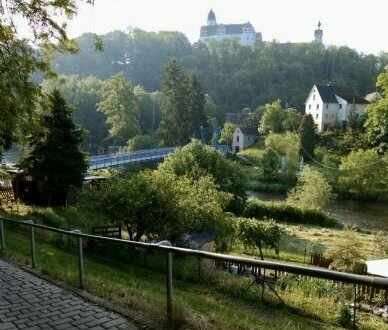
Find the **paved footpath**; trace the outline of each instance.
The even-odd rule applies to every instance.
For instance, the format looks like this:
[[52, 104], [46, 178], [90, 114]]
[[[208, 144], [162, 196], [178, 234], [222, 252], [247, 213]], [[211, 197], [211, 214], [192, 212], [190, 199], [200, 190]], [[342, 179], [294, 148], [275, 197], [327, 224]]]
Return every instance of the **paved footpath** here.
[[73, 329], [82, 330], [87, 329], [102, 330], [121, 329], [135, 330], [139, 328], [134, 325], [129, 323], [126, 319], [115, 313], [103, 309], [93, 304], [82, 299], [75, 295], [64, 290], [7, 262], [0, 260], [0, 330], [17, 330], [21, 329], [32, 330], [48, 329], [59, 330], [63, 329], [67, 330]]

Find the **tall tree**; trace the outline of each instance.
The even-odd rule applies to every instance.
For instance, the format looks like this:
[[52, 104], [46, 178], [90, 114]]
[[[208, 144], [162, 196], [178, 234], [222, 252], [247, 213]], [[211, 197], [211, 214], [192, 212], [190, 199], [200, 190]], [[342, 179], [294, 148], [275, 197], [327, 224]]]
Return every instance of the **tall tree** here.
[[187, 75], [175, 59], [166, 67], [163, 79], [163, 99], [161, 109], [162, 116], [161, 129], [161, 135], [166, 145], [182, 145], [188, 142], [194, 137], [199, 137], [200, 128], [201, 124], [206, 125], [205, 104], [205, 97], [201, 90], [199, 82], [197, 78], [194, 74]]
[[161, 122], [161, 135], [166, 145], [173, 146], [182, 145], [189, 141], [191, 129], [189, 123], [189, 114], [190, 100], [188, 96], [190, 92], [189, 83], [188, 79], [183, 70], [176, 60], [174, 60], [169, 63], [165, 69], [162, 83], [163, 89], [162, 87], [163, 98], [161, 108], [162, 121]]
[[23, 159], [20, 165], [21, 168], [36, 181], [42, 182], [48, 193], [48, 204], [50, 204], [52, 195], [56, 193], [66, 193], [72, 187], [77, 187], [81, 186], [83, 179], [83, 175], [87, 169], [87, 164], [85, 155], [79, 151], [79, 145], [83, 139], [83, 130], [74, 124], [71, 117], [71, 110], [64, 98], [56, 88], [49, 96], [48, 108], [46, 113], [41, 117], [41, 132], [30, 137], [29, 142], [31, 150], [30, 155]]
[[304, 115], [300, 124], [298, 131], [299, 133], [302, 150], [302, 155], [305, 157], [313, 157], [315, 147], [318, 141], [318, 137], [315, 131], [315, 124], [313, 118], [311, 114], [307, 114], [309, 115]]
[[189, 107], [190, 114], [190, 124], [193, 137], [198, 138], [200, 137], [200, 125], [206, 125], [205, 102], [206, 104], [205, 97], [201, 89], [201, 86], [197, 77], [195, 74], [191, 73], [189, 76], [190, 100], [190, 109]]
[[87, 134], [82, 145], [82, 149], [91, 152], [95, 152], [99, 147], [103, 145], [105, 139], [108, 133], [105, 121], [105, 115], [97, 111], [97, 103], [101, 101], [104, 82], [92, 76], [90, 76], [83, 78], [77, 75], [73, 75], [71, 76], [60, 76], [55, 79], [44, 80], [42, 84], [42, 88], [44, 92], [50, 91], [54, 86], [61, 91], [71, 106], [74, 107], [73, 116], [75, 123], [81, 125], [87, 132]]
[[137, 99], [134, 93], [134, 89], [131, 83], [126, 79], [122, 73], [119, 73], [108, 80], [105, 85], [102, 101], [98, 105], [98, 111], [101, 111], [106, 117], [106, 121], [109, 126], [109, 135], [115, 143], [124, 144], [130, 139], [140, 133], [139, 118], [139, 111]]

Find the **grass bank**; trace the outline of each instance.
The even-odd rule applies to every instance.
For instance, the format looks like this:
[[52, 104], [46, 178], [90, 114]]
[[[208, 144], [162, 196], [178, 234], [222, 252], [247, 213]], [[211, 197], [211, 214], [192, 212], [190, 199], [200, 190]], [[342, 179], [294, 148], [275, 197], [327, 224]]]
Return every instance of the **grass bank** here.
[[[201, 282], [198, 281], [197, 260], [183, 260], [174, 256], [174, 287], [175, 319], [168, 329], [335, 329], [340, 328], [336, 320], [337, 304], [332, 297], [316, 297], [308, 296], [301, 290], [279, 291], [287, 306], [280, 305], [274, 295], [266, 291], [264, 295], [264, 302], [260, 301], [261, 289], [254, 285], [250, 290], [245, 291], [252, 279], [245, 277], [233, 276], [226, 272], [215, 270], [210, 264], [202, 263]], [[154, 321], [158, 328], [166, 328], [165, 316], [165, 276], [163, 270], [163, 258], [153, 254], [145, 256], [142, 251], [125, 251], [117, 246], [106, 250], [111, 250], [111, 255], [99, 256], [89, 253], [85, 253], [85, 271], [86, 289], [94, 294], [109, 300], [120, 306], [139, 312]], [[43, 235], [37, 231], [37, 268], [54, 278], [76, 286], [78, 278], [77, 260], [73, 245], [57, 235]], [[30, 263], [28, 233], [20, 228], [16, 230], [6, 227], [7, 256], [26, 264]], [[358, 321], [360, 329], [384, 329], [384, 322], [373, 316], [360, 314]], [[131, 255], [124, 263], [117, 260], [118, 254]]]

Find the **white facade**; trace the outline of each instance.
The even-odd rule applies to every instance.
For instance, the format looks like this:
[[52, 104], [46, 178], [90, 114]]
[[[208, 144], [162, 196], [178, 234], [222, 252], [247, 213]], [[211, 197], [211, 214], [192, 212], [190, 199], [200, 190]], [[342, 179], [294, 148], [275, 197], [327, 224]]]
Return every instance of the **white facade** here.
[[[317, 127], [317, 131], [320, 132], [326, 129], [326, 127], [334, 127], [339, 124], [345, 125], [349, 121], [349, 117], [352, 110], [359, 116], [363, 115], [368, 102], [356, 94], [352, 95], [348, 93], [340, 93], [342, 91], [349, 91], [352, 89], [339, 89], [333, 86], [320, 86], [314, 85], [306, 101], [305, 108], [305, 114], [311, 114]], [[335, 93], [338, 89], [340, 95]]]
[[261, 43], [262, 41], [261, 33], [256, 33], [255, 29], [249, 22], [241, 24], [218, 24], [214, 13], [212, 10], [208, 13], [207, 25], [201, 27], [200, 32], [200, 41], [207, 43], [212, 40], [220, 41], [226, 39], [230, 39], [235, 40], [242, 45], [252, 45], [256, 43]]
[[244, 150], [245, 149], [252, 145], [257, 141], [258, 137], [257, 127], [256, 130], [256, 134], [252, 134], [245, 132], [249, 129], [237, 127], [234, 132], [233, 134], [232, 149], [232, 153], [236, 154], [237, 153]]

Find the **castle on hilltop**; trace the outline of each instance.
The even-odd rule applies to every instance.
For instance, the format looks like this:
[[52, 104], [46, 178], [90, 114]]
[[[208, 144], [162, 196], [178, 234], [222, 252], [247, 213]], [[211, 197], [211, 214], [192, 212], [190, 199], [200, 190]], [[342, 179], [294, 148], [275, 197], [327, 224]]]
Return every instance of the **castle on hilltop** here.
[[[249, 22], [238, 24], [217, 24], [216, 17], [214, 12], [212, 8], [208, 14], [207, 25], [201, 26], [200, 31], [200, 41], [206, 43], [207, 43], [211, 40], [233, 39], [237, 41], [242, 45], [246, 45], [263, 44], [262, 36], [262, 32], [256, 32], [254, 26]], [[314, 41], [323, 44], [323, 30], [321, 30], [321, 23], [319, 20], [318, 24], [318, 28], [314, 32]]]
[[210, 10], [207, 21], [207, 25], [201, 27], [200, 32], [200, 41], [207, 43], [210, 39], [211, 40], [235, 39], [242, 45], [249, 45], [258, 44], [262, 43], [262, 35], [259, 31], [257, 34], [255, 30], [250, 21], [242, 24], [217, 24], [215, 13], [211, 10]]

